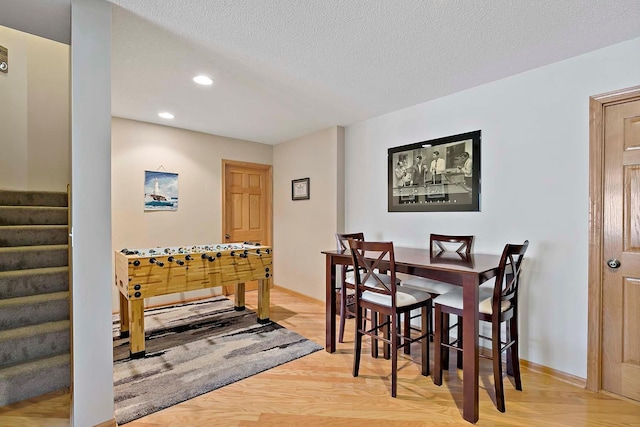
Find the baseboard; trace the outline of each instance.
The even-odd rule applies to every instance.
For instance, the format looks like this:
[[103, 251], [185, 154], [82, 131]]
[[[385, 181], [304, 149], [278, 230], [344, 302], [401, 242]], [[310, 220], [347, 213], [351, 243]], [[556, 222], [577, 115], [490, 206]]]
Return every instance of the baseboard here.
[[[144, 307], [145, 310], [150, 309], [165, 307], [172, 305], [184, 304], [221, 296], [227, 296], [220, 293], [220, 295], [215, 295], [199, 296], [188, 298], [180, 298], [161, 303], [153, 304]], [[112, 315], [119, 315], [119, 310], [117, 311], [112, 311]]]
[[325, 305], [325, 302], [301, 293], [292, 290], [287, 288], [282, 287], [278, 285], [274, 284], [273, 287], [279, 291], [293, 295], [302, 299], [322, 305]]
[[610, 397], [617, 398], [626, 402], [640, 406], [640, 401], [637, 401], [608, 391], [604, 390], [600, 390], [599, 392], [605, 395]]
[[116, 418], [110, 420], [106, 421], [105, 421], [94, 426], [95, 427], [118, 427], [118, 425], [115, 419]]
[[572, 385], [582, 388], [586, 388], [586, 379], [561, 371], [542, 365], [537, 364], [520, 358], [521, 366], [526, 368], [530, 371], [536, 373], [548, 375], [554, 378]]

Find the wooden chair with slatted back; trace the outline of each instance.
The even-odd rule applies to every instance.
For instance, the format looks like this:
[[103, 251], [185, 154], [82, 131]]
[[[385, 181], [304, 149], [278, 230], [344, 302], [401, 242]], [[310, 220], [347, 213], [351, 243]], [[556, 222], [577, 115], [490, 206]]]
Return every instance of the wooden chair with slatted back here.
[[[465, 235], [459, 236], [435, 234], [430, 234], [430, 253], [431, 257], [438, 257], [443, 255], [444, 253], [454, 251], [463, 257], [468, 257], [470, 254], [474, 236], [467, 236]], [[455, 244], [454, 248], [445, 244]]]
[[[433, 258], [444, 257], [452, 252], [456, 253], [463, 259], [468, 259], [471, 253], [474, 236], [460, 235], [452, 235], [430, 234], [430, 256]], [[433, 298], [445, 293], [455, 290], [458, 286], [430, 279], [418, 277], [411, 277], [411, 278], [403, 280], [402, 285], [430, 293]], [[458, 321], [457, 328], [458, 341], [462, 336], [462, 323]], [[429, 331], [433, 336], [434, 330], [433, 323], [433, 319], [430, 318], [428, 323]], [[450, 330], [449, 321], [449, 316], [446, 314], [443, 324], [446, 329]], [[462, 369], [462, 357], [458, 357], [457, 362], [458, 368]], [[444, 353], [445, 367], [448, 367], [448, 352]]]
[[[507, 244], [504, 248], [493, 288], [482, 286], [479, 290], [479, 320], [492, 323], [492, 332], [491, 337], [480, 337], [491, 340], [496, 400], [496, 405], [499, 411], [504, 412], [505, 408], [501, 357], [501, 353], [506, 350], [508, 367], [513, 373], [516, 390], [522, 390], [518, 350], [518, 292], [522, 263], [529, 241], [527, 240], [522, 244]], [[457, 345], [452, 345], [442, 342], [444, 331], [441, 324], [445, 313], [463, 316], [463, 300], [462, 287], [435, 298], [434, 302], [435, 306], [436, 331], [435, 336], [435, 368], [434, 383], [440, 386], [442, 382], [442, 352], [438, 350], [443, 347], [452, 348], [461, 353], [464, 349], [464, 344], [460, 340]], [[502, 341], [501, 322], [506, 322], [506, 341]]]
[[[348, 316], [355, 316], [355, 312], [351, 309], [353, 303], [349, 304], [348, 298], [349, 294], [354, 295], [355, 281], [354, 282], [353, 266], [341, 266], [340, 282], [338, 291], [340, 295], [340, 309], [339, 314], [340, 318], [338, 342], [343, 344], [345, 324], [345, 321]], [[364, 233], [360, 232], [355, 233], [336, 233], [337, 250], [342, 251], [350, 251], [348, 240], [353, 239], [359, 241], [364, 240]]]
[[[372, 242], [349, 240], [353, 262], [356, 287], [355, 298], [356, 327], [355, 334], [353, 376], [358, 377], [362, 345], [362, 336], [367, 335], [372, 337], [372, 342], [379, 340], [390, 346], [392, 366], [391, 397], [397, 397], [397, 378], [398, 350], [418, 340], [421, 344], [421, 373], [425, 376], [429, 375], [429, 334], [427, 328], [427, 320], [431, 315], [432, 300], [429, 293], [409, 288], [400, 287], [396, 274], [393, 242]], [[421, 309], [423, 326], [418, 337], [412, 337], [399, 334], [398, 317], [415, 309]], [[385, 320], [369, 329], [366, 326], [365, 310], [380, 313]], [[386, 270], [388, 274], [378, 273]]]

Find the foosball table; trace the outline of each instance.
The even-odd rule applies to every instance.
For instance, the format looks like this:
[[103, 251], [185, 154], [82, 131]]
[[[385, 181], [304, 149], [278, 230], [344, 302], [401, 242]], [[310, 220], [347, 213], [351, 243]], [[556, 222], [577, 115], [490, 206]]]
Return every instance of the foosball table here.
[[144, 298], [221, 286], [235, 286], [234, 309], [245, 310], [245, 281], [258, 280], [258, 323], [269, 323], [270, 287], [273, 272], [271, 247], [246, 242], [242, 243], [201, 245], [178, 247], [135, 249], [124, 249], [115, 252], [115, 284], [119, 291], [120, 315], [120, 337], [130, 337], [130, 353], [132, 358], [142, 358], [145, 354], [144, 315]]

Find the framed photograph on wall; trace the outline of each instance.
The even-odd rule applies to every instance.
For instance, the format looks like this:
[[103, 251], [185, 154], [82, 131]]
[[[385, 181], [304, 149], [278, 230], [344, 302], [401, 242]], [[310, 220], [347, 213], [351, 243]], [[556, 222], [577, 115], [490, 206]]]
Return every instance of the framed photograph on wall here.
[[301, 179], [296, 179], [292, 180], [292, 200], [305, 200], [310, 199], [310, 178], [303, 178]]
[[400, 146], [388, 149], [388, 212], [432, 212], [461, 211], [480, 211], [480, 158], [481, 130]]
[[178, 209], [178, 174], [174, 173], [155, 171], [145, 171], [144, 188], [144, 211], [166, 211], [164, 210], [175, 211]]

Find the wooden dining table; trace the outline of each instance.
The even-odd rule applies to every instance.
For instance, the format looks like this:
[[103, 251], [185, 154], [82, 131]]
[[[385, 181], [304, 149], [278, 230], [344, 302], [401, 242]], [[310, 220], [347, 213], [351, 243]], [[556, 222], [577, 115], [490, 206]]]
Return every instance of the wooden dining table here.
[[[478, 398], [479, 345], [478, 341], [479, 327], [479, 285], [496, 276], [500, 259], [500, 255], [484, 254], [473, 254], [466, 257], [456, 253], [433, 257], [428, 249], [395, 247], [394, 251], [396, 272], [432, 279], [463, 287], [463, 340], [465, 347], [463, 354], [463, 419], [475, 424], [479, 419]], [[332, 353], [336, 351], [336, 266], [341, 265], [351, 265], [352, 261], [350, 251], [329, 250], [321, 252], [326, 256], [326, 341], [325, 348], [327, 352]]]

